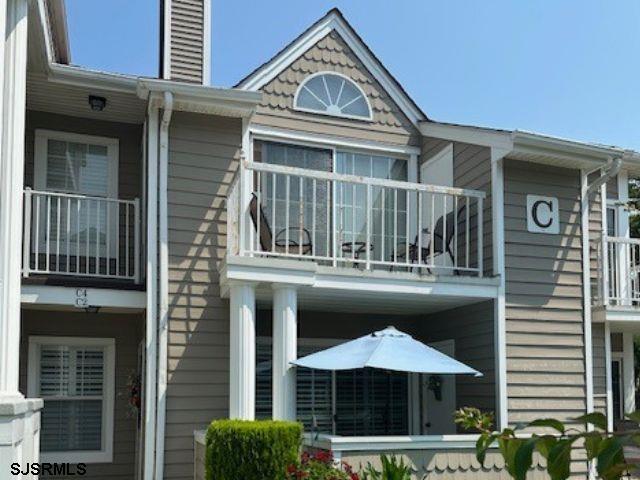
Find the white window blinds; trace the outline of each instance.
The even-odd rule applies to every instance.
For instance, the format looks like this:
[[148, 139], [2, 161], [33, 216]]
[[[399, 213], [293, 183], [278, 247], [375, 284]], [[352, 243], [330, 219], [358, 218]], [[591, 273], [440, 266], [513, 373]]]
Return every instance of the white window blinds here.
[[109, 194], [109, 159], [107, 146], [85, 144], [53, 139], [47, 139], [47, 162], [46, 189], [105, 197]]
[[39, 351], [39, 394], [44, 400], [44, 408], [42, 412], [41, 439], [41, 448], [42, 452], [61, 451], [93, 451], [102, 449], [105, 369], [105, 347], [81, 347], [65, 345], [41, 345]]
[[[385, 372], [369, 369], [335, 372], [298, 368], [296, 373], [297, 379], [297, 420], [303, 423], [306, 429], [321, 433], [334, 433], [347, 436], [358, 435], [408, 435], [408, 375], [400, 372]], [[272, 355], [270, 339], [262, 338], [258, 340], [256, 354], [257, 365], [256, 372], [256, 418], [262, 419], [272, 418], [272, 378], [271, 361]], [[298, 344], [298, 356], [304, 356], [326, 348], [326, 345], [314, 345], [309, 339], [305, 339], [303, 344]]]

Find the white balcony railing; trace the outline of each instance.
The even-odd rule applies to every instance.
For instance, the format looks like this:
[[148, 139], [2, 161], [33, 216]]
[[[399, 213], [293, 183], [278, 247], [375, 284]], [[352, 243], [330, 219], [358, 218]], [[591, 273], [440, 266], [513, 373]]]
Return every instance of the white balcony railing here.
[[607, 236], [602, 235], [595, 241], [597, 254], [597, 293], [595, 297], [595, 301], [604, 305], [619, 306], [640, 306], [640, 239]]
[[325, 265], [370, 269], [409, 270], [483, 276], [483, 208], [484, 192], [335, 173], [263, 163], [242, 162], [228, 196], [228, 251], [230, 255], [291, 258], [312, 261]]
[[27, 277], [31, 274], [45, 274], [96, 277], [140, 281], [140, 199], [126, 200], [53, 192], [37, 191], [26, 188], [24, 194], [24, 221], [23, 276]]

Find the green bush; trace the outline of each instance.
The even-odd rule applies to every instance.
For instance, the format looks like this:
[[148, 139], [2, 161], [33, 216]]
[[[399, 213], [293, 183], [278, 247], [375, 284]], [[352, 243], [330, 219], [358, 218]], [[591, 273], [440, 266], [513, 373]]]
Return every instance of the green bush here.
[[296, 462], [301, 442], [302, 425], [294, 422], [270, 421], [215, 420], [209, 426], [206, 437], [206, 468], [207, 480], [284, 480], [288, 466]]

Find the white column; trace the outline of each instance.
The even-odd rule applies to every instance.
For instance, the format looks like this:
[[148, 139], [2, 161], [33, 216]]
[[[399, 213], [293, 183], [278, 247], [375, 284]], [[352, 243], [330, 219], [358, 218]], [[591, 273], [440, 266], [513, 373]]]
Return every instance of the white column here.
[[623, 332], [623, 380], [624, 404], [624, 413], [630, 413], [635, 411], [635, 385], [634, 362], [634, 349], [633, 334], [630, 332]]
[[255, 419], [255, 364], [256, 360], [255, 321], [255, 285], [250, 283], [231, 284], [230, 291], [230, 397], [229, 414], [230, 418], [251, 420]]
[[9, 0], [0, 3], [0, 470], [3, 476], [9, 473], [11, 463], [18, 462], [22, 467], [39, 459], [39, 446], [40, 410], [43, 404], [42, 400], [27, 400], [19, 391], [20, 300], [21, 283], [24, 147], [26, 95], [27, 25], [27, 0]]
[[10, 0], [2, 3], [2, 8], [6, 8], [6, 25], [4, 14], [0, 14], [3, 33], [0, 42], [5, 42], [0, 50], [5, 55], [1, 62], [2, 78], [1, 104], [2, 112], [0, 130], [0, 388], [0, 397], [21, 397], [18, 388], [20, 329], [20, 308], [23, 190], [25, 110], [26, 106], [27, 0]]
[[296, 420], [296, 369], [289, 363], [297, 358], [297, 293], [294, 287], [287, 285], [278, 285], [274, 287], [273, 306], [273, 346], [272, 409], [273, 419]]

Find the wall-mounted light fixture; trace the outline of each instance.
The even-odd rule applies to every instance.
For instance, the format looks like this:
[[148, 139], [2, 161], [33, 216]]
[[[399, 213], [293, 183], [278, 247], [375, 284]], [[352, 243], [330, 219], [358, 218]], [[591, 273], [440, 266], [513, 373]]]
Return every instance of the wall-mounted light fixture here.
[[93, 95], [89, 95], [88, 100], [88, 102], [90, 106], [93, 111], [101, 111], [105, 108], [106, 104], [107, 103], [106, 98], [98, 96]]

